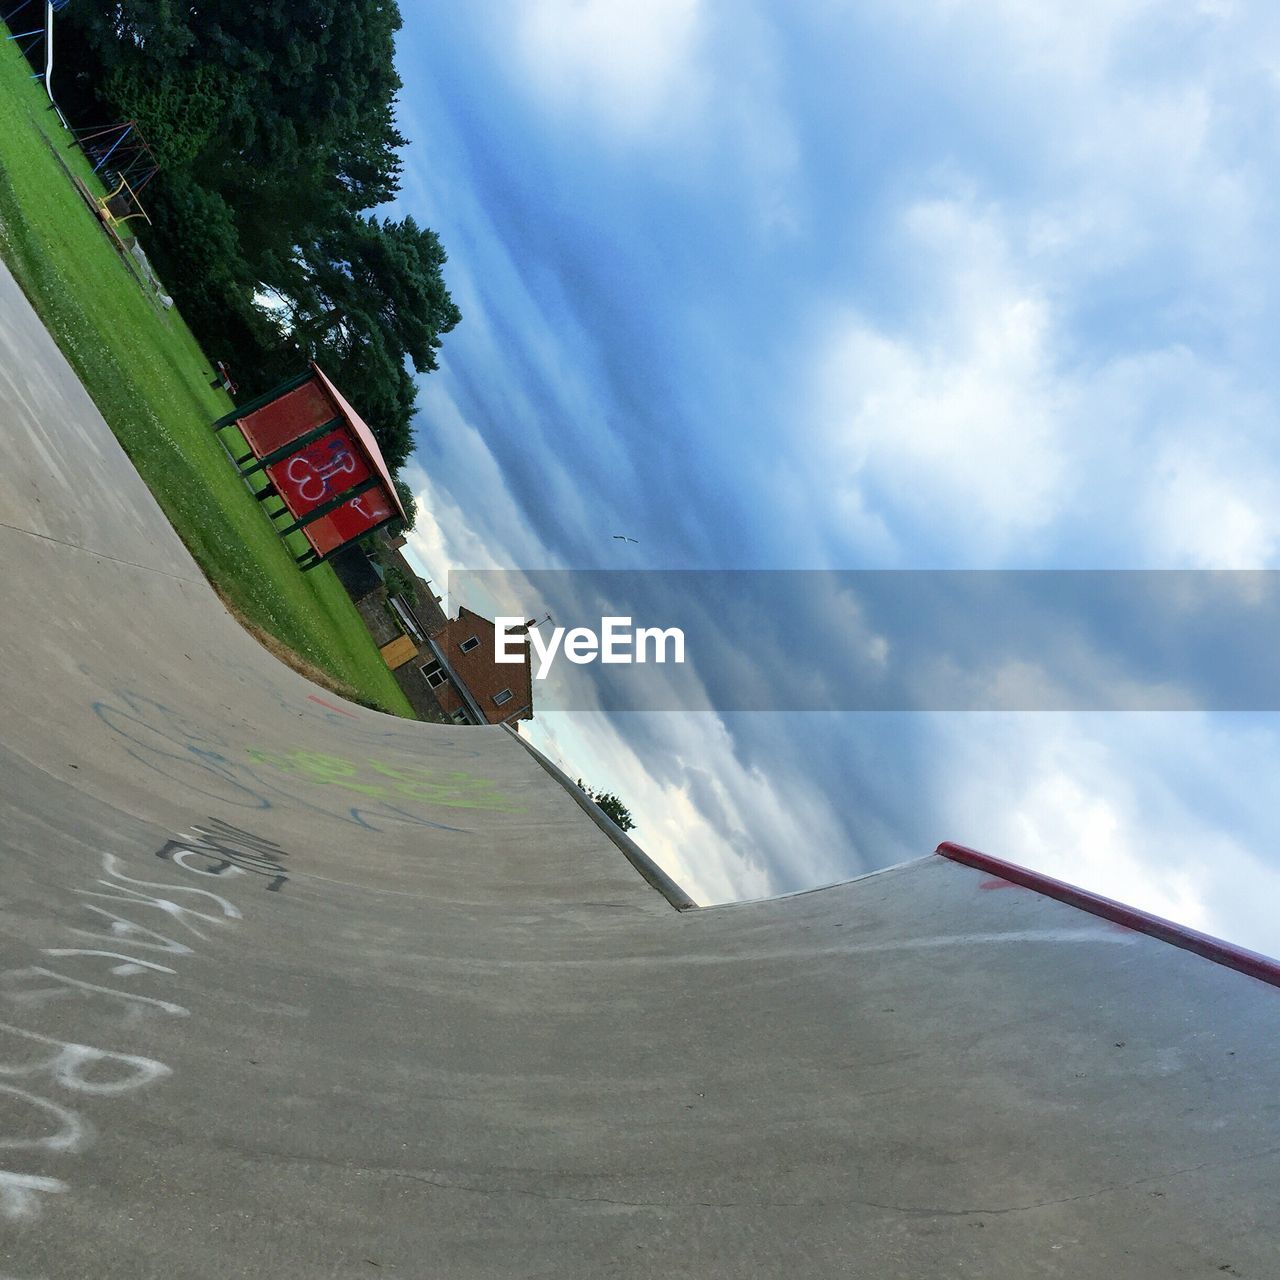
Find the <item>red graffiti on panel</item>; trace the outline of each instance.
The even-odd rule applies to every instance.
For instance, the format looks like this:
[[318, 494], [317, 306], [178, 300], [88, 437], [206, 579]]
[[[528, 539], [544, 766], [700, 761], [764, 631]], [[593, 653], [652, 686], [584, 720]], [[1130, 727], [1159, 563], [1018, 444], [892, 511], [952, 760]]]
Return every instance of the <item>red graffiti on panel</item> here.
[[355, 449], [347, 433], [342, 430], [335, 430], [282, 461], [267, 468], [268, 475], [291, 512], [296, 516], [302, 516], [370, 477], [368, 465]]

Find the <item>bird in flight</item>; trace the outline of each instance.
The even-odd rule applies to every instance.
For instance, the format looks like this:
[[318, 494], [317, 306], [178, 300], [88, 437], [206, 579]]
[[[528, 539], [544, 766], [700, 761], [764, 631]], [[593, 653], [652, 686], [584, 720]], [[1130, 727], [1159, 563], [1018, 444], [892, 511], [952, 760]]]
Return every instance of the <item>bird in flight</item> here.
[[621, 540], [625, 542], [638, 544], [638, 540], [624, 535], [612, 535], [614, 540]]

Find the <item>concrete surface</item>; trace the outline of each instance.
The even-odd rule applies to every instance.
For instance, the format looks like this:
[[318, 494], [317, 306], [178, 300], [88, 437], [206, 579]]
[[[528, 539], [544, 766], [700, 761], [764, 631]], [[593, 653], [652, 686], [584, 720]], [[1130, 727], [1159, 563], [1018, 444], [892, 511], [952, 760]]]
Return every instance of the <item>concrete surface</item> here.
[[504, 731], [408, 724], [336, 701], [269, 658], [226, 616], [7, 275], [0, 272], [0, 1049], [0, 1276], [13, 1280], [265, 1277], [822, 1277], [1122, 1280], [1279, 1276], [1280, 990], [936, 857], [833, 889], [771, 902], [680, 913], [649, 888], [576, 804]]

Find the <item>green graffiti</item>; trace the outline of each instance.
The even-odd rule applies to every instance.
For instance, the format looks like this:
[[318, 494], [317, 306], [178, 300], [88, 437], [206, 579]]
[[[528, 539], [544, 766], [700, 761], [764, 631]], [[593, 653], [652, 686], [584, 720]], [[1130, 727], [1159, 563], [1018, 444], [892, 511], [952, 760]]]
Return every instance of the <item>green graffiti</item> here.
[[250, 749], [247, 754], [252, 761], [313, 784], [337, 787], [379, 800], [408, 800], [454, 808], [509, 812], [521, 812], [523, 807], [508, 802], [492, 781], [463, 771], [441, 771], [422, 765], [392, 766], [373, 758], [362, 763], [336, 756], [300, 750], [281, 752]]

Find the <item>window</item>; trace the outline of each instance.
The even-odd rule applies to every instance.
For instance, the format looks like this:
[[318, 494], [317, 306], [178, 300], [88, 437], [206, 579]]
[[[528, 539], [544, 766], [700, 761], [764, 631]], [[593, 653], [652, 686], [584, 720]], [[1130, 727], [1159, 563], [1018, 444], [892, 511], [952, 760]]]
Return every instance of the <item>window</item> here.
[[465, 653], [469, 652], [478, 647], [480, 642], [477, 636], [472, 635], [467, 639], [460, 643], [460, 650]]
[[494, 703], [500, 706], [511, 700], [513, 696], [512, 692], [509, 688], [505, 688], [494, 695]]
[[421, 671], [431, 688], [438, 688], [447, 681], [447, 675], [437, 660], [422, 667]]
[[467, 713], [464, 708], [455, 711], [452, 717], [453, 722], [462, 725], [469, 724], [469, 719]]

